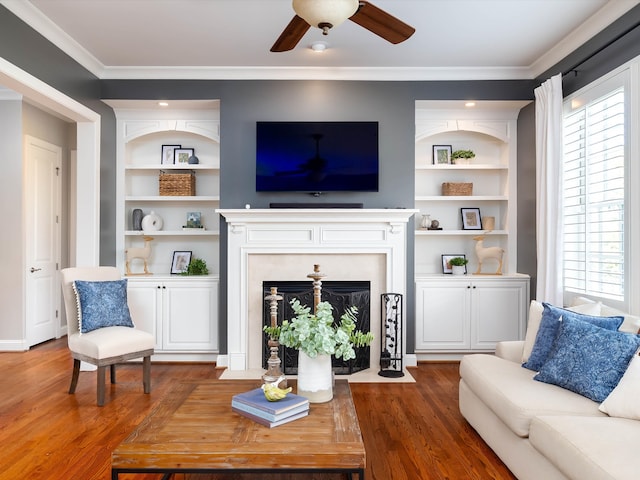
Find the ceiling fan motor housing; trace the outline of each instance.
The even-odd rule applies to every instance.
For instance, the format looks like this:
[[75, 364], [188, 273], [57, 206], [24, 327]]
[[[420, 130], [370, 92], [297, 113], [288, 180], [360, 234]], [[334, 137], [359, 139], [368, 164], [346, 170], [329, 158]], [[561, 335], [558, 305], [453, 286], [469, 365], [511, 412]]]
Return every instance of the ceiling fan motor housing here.
[[315, 26], [323, 30], [323, 34], [327, 34], [329, 29], [339, 25], [356, 13], [359, 6], [359, 0], [293, 0], [292, 4], [295, 12], [311, 26]]

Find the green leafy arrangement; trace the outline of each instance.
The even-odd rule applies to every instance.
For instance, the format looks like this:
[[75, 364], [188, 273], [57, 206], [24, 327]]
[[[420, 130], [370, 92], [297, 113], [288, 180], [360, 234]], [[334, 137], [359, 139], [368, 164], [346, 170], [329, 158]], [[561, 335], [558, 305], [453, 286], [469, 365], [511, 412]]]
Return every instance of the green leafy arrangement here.
[[335, 326], [331, 305], [327, 302], [321, 302], [317, 305], [316, 314], [311, 313], [310, 307], [301, 305], [298, 299], [293, 299], [290, 304], [296, 316], [290, 321], [284, 320], [282, 325], [274, 327], [265, 326], [264, 331], [272, 338], [277, 338], [281, 345], [301, 350], [313, 359], [318, 355], [333, 355], [346, 361], [356, 357], [354, 347], [362, 347], [370, 345], [373, 339], [372, 332], [364, 333], [356, 329], [357, 310], [355, 306], [349, 307], [340, 318], [340, 322]]
[[465, 158], [470, 159], [475, 157], [475, 153], [473, 151], [469, 150], [457, 150], [452, 153], [451, 159]]
[[455, 257], [449, 260], [449, 264], [453, 266], [463, 266], [467, 264], [470, 261], [462, 257]]
[[205, 260], [197, 258], [192, 258], [186, 270], [181, 275], [208, 275], [209, 271]]

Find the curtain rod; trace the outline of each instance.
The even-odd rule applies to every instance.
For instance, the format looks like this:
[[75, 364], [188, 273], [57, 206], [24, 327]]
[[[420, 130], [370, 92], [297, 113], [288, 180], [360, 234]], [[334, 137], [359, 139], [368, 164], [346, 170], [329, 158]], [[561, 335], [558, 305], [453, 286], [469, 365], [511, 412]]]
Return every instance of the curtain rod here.
[[601, 52], [615, 43], [623, 37], [634, 30], [640, 25], [640, 21], [636, 22], [636, 23], [619, 34], [611, 40], [583, 59], [562, 73], [563, 78], [567, 75], [573, 72], [577, 77], [578, 71], [575, 69], [594, 57]]

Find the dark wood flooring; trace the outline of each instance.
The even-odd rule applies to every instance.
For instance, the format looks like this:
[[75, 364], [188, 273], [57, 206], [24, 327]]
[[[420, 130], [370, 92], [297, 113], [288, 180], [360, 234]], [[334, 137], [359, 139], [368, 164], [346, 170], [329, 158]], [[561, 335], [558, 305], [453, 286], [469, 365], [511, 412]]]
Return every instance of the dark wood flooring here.
[[[112, 451], [171, 389], [175, 382], [184, 379], [217, 379], [222, 371], [209, 364], [152, 364], [152, 394], [142, 394], [141, 366], [125, 365], [118, 367], [117, 386], [108, 385], [105, 407], [96, 407], [95, 372], [81, 372], [75, 396], [67, 393], [71, 376], [72, 360], [66, 346], [66, 337], [34, 347], [29, 352], [0, 352], [0, 479], [15, 480], [110, 479], [110, 456]], [[460, 415], [458, 408], [458, 363], [426, 363], [410, 370], [417, 382], [410, 384], [351, 384], [352, 390], [367, 453], [366, 480], [434, 480], [483, 479], [510, 480], [515, 478]], [[332, 480], [341, 477], [328, 475], [175, 475], [175, 480], [250, 480]], [[156, 480], [160, 475], [122, 475], [122, 479]]]

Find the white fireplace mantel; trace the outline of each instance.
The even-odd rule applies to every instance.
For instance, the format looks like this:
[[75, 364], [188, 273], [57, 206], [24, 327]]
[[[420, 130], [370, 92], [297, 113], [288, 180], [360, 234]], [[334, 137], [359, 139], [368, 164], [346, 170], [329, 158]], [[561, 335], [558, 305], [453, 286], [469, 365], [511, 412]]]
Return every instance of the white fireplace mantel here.
[[[260, 353], [250, 353], [250, 347], [256, 349], [261, 337], [261, 320], [250, 319], [250, 313], [262, 311], [263, 300], [261, 291], [254, 292], [257, 273], [265, 269], [265, 259], [275, 263], [266, 269], [275, 274], [287, 275], [287, 280], [303, 280], [313, 268], [306, 261], [308, 255], [323, 266], [330, 265], [330, 280], [341, 280], [339, 270], [349, 269], [350, 262], [362, 272], [362, 262], [358, 263], [359, 256], [368, 259], [364, 270], [370, 275], [378, 278], [380, 292], [372, 291], [372, 295], [388, 292], [406, 294], [406, 267], [407, 221], [419, 210], [409, 209], [220, 209], [216, 211], [226, 219], [228, 232], [227, 241], [227, 355], [218, 355], [218, 365], [227, 367], [231, 370], [245, 370], [256, 368]], [[407, 359], [405, 354], [405, 365], [415, 364], [415, 359]], [[371, 356], [372, 368], [379, 358]], [[304, 258], [306, 262], [301, 266], [299, 258]], [[372, 308], [372, 319], [377, 316]], [[381, 261], [370, 261], [372, 257]]]

